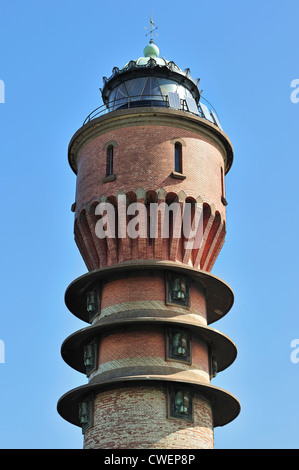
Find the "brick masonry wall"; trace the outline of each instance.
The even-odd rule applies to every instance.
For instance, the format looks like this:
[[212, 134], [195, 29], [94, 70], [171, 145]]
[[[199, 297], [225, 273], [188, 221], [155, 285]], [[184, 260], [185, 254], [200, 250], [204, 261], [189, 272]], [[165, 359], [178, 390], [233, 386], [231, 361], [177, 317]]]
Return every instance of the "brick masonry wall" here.
[[[112, 129], [95, 137], [82, 147], [77, 160], [76, 215], [74, 232], [77, 245], [89, 270], [95, 269], [132, 259], [168, 259], [181, 262], [207, 271], [211, 270], [224, 242], [225, 232], [225, 207], [222, 202], [222, 179], [221, 170], [224, 166], [223, 154], [218, 147], [196, 132], [171, 126], [139, 125], [131, 125]], [[165, 191], [167, 203], [176, 195], [183, 193], [194, 201], [198, 198], [204, 203], [206, 230], [203, 234], [204, 242], [200, 248], [193, 251], [186, 249], [181, 239], [148, 240], [144, 239], [100, 239], [96, 236], [95, 229], [99, 217], [93, 214], [100, 197], [106, 196], [109, 202], [116, 203], [118, 190], [124, 192], [131, 202], [144, 202], [144, 198], [139, 199], [139, 187], [145, 192], [147, 203], [161, 187]], [[184, 180], [171, 177], [174, 167], [174, 144], [176, 138], [182, 142]], [[114, 150], [114, 173], [117, 179], [105, 183], [107, 143], [112, 141], [116, 144]], [[121, 221], [121, 225], [125, 227], [125, 222]]]
[[190, 377], [201, 382], [210, 383], [209, 357], [207, 344], [197, 337], [193, 335], [191, 341], [191, 364], [167, 358], [167, 332], [166, 328], [156, 327], [157, 328], [149, 327], [141, 329], [137, 327], [122, 328], [122, 332], [109, 334], [98, 338], [98, 369], [89, 377], [93, 379], [95, 375], [108, 373], [117, 375], [121, 369], [126, 370], [125, 375], [135, 374], [137, 369], [140, 371], [156, 371], [160, 374], [165, 375], [169, 374], [170, 369], [174, 370], [171, 374], [183, 372], [186, 377], [186, 372], [191, 372]]
[[[169, 126], [146, 126], [141, 125], [137, 126], [119, 128], [94, 138], [82, 148], [78, 161], [76, 196], [76, 208], [79, 212], [88, 201], [95, 197], [115, 195], [119, 189], [125, 192], [135, 191], [140, 187], [149, 190], [163, 188], [168, 192], [173, 192], [177, 194], [180, 190], [184, 190], [186, 194], [195, 198], [199, 196], [209, 204], [214, 204], [217, 210], [224, 213], [225, 209], [221, 201], [221, 168], [224, 164], [221, 152], [203, 137], [194, 132]], [[174, 168], [174, 145], [170, 141], [176, 137], [182, 139], [187, 144], [183, 148], [183, 173], [187, 176], [185, 180], [174, 179], [170, 176]], [[106, 153], [105, 144], [111, 140], [116, 141], [118, 145], [114, 148], [114, 172], [117, 180], [106, 183], [101, 183], [106, 174]]]
[[[221, 199], [222, 193], [221, 168], [224, 168], [223, 151], [207, 130], [196, 129], [195, 123], [174, 127], [172, 118], [163, 125], [143, 124], [147, 119], [139, 120], [137, 113], [129, 123], [122, 117], [109, 124], [109, 118], [100, 125], [87, 129], [88, 139], [77, 153], [77, 175], [75, 217], [75, 239], [88, 269], [92, 270], [129, 260], [153, 259], [174, 261], [205, 270], [211, 269], [224, 241], [225, 229], [225, 207]], [[99, 339], [98, 368], [89, 378], [91, 384], [94, 379], [120, 377], [122, 382], [119, 388], [102, 391], [94, 397], [93, 424], [84, 434], [84, 448], [120, 449], [124, 448], [193, 449], [213, 448], [213, 418], [210, 404], [195, 391], [193, 421], [169, 418], [167, 385], [163, 380], [184, 380], [205, 384], [210, 383], [208, 346], [198, 338], [192, 337], [192, 365], [165, 360], [165, 331], [159, 327], [139, 327], [135, 326], [117, 332], [101, 335]], [[204, 204], [204, 242], [198, 250], [193, 252], [184, 248], [182, 239], [174, 240], [132, 240], [109, 237], [100, 240], [95, 234], [97, 218], [93, 210], [102, 196], [115, 203], [118, 191], [122, 191], [132, 203], [139, 200], [153, 203], [160, 187], [167, 202], [171, 202], [176, 194], [182, 202], [199, 198]], [[183, 323], [184, 317], [206, 325], [206, 304], [204, 294], [196, 285], [192, 284], [190, 295], [191, 302], [190, 309], [169, 305], [165, 301], [165, 277], [154, 273], [133, 277], [128, 270], [128, 277], [103, 283], [101, 297], [101, 317], [112, 316], [120, 318], [123, 311], [133, 310], [141, 316], [143, 311], [152, 309], [174, 318]], [[186, 179], [174, 178], [174, 143], [176, 138], [183, 142], [183, 173]], [[114, 141], [114, 173], [117, 177], [105, 183], [107, 146], [109, 141]], [[146, 382], [143, 386], [125, 379], [140, 374], [143, 369], [146, 377], [146, 371], [155, 370], [159, 380]]]
[[159, 385], [152, 386], [148, 385], [123, 388], [116, 390], [104, 391], [96, 396], [94, 402], [94, 417], [93, 426], [86, 431], [84, 437], [84, 449], [103, 449], [206, 449], [213, 448], [214, 443], [213, 432], [213, 422], [210, 404], [196, 393], [194, 397], [194, 423], [181, 419], [167, 418], [167, 391], [165, 386]]
[[180, 312], [184, 315], [192, 314], [197, 315], [202, 322], [206, 324], [206, 303], [204, 294], [196, 285], [192, 285], [190, 291], [190, 309], [183, 308], [179, 306], [165, 305], [166, 292], [165, 281], [165, 276], [153, 276], [132, 277], [128, 275], [128, 278], [111, 281], [103, 284], [102, 290], [101, 307], [101, 316], [104, 317], [117, 311], [137, 309], [159, 309]]

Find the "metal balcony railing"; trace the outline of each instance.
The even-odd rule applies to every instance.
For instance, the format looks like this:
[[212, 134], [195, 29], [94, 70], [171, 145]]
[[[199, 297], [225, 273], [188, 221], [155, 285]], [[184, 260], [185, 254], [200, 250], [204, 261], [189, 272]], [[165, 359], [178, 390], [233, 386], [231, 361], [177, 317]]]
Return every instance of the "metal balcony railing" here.
[[98, 107], [89, 114], [83, 122], [83, 126], [87, 124], [94, 119], [108, 113], [117, 110], [140, 107], [164, 107], [179, 110], [199, 116], [211, 122], [221, 128], [219, 118], [216, 111], [210, 103], [202, 97], [200, 98], [207, 103], [207, 105], [200, 101], [197, 106], [195, 100], [186, 98], [186, 99], [179, 98], [174, 103], [170, 97], [169, 95], [151, 95], [135, 96], [124, 97], [116, 100], [111, 101]]

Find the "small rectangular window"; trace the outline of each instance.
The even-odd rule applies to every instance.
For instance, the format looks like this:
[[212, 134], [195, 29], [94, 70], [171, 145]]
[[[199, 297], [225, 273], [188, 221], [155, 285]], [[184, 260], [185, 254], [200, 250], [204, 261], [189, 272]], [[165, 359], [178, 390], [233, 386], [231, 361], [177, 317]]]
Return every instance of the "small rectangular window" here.
[[90, 395], [86, 397], [79, 404], [79, 422], [82, 429], [82, 431], [83, 435], [86, 431], [88, 429], [92, 426], [92, 421], [93, 417], [92, 414], [93, 401], [91, 396]]
[[177, 329], [169, 328], [167, 333], [166, 350], [166, 360], [174, 360], [186, 363], [191, 364], [191, 335], [185, 331]]
[[99, 314], [100, 312], [100, 288], [99, 286], [95, 286], [89, 290], [86, 294], [86, 309], [89, 316], [89, 323], [90, 321], [91, 323], [95, 316]]
[[217, 359], [216, 358], [212, 356], [210, 360], [210, 374], [211, 378], [212, 378], [216, 377], [218, 369]]
[[89, 343], [84, 346], [84, 363], [86, 370], [86, 375], [88, 376], [96, 369], [97, 365], [97, 344], [95, 339]]
[[169, 388], [168, 395], [168, 417], [171, 418], [182, 419], [190, 421], [193, 421], [193, 392], [182, 386], [183, 387], [174, 386]]
[[172, 273], [167, 275], [166, 280], [166, 304], [176, 304], [185, 307], [190, 308], [190, 283], [188, 279], [178, 274]]

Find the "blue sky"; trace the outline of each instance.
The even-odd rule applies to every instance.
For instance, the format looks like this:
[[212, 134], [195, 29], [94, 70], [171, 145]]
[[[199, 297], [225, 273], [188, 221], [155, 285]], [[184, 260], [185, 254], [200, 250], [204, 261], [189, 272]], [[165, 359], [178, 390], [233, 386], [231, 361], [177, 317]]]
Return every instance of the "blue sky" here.
[[0, 338], [5, 344], [5, 363], [0, 363], [0, 448], [22, 448], [82, 448], [81, 430], [64, 421], [56, 412], [57, 399], [67, 391], [86, 382], [86, 378], [66, 365], [60, 357], [61, 344], [67, 336], [86, 325], [69, 313], [64, 304], [64, 291], [71, 281], [87, 271], [73, 240], [73, 215], [70, 210], [75, 194], [75, 177], [67, 163], [67, 144], [87, 115], [101, 103], [100, 91], [103, 76], [109, 76], [114, 66], [122, 67], [128, 60], [140, 57], [148, 40], [145, 35], [151, 12], [158, 27], [157, 43], [162, 56], [177, 63], [182, 69], [189, 67], [194, 78], [200, 77], [204, 96], [215, 106], [224, 129], [233, 143], [235, 154], [234, 164], [226, 178], [227, 214], [227, 239], [212, 272], [231, 286], [235, 294], [235, 303], [229, 314], [213, 326], [231, 337], [238, 347], [238, 358], [232, 366], [218, 375], [213, 383], [233, 393], [241, 402], [242, 410], [238, 418], [227, 426], [215, 429], [215, 448], [298, 448], [298, 410], [299, 364], [291, 362], [291, 341], [299, 337], [298, 286], [298, 140], [299, 104], [291, 102], [291, 82], [299, 77], [297, 42], [299, 6], [297, 1], [190, 1], [186, 3], [175, 0], [142, 4], [136, 1], [116, 2], [65, 0], [0, 1], [0, 79], [5, 83], [5, 103], [0, 103], [0, 190], [2, 209], [0, 237], [1, 245], [0, 287], [1, 291]]

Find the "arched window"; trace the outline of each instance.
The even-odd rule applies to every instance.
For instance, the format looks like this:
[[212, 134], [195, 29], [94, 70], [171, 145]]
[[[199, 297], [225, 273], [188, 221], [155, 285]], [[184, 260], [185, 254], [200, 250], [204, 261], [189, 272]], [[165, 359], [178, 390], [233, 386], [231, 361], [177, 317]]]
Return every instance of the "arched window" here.
[[107, 153], [106, 168], [106, 176], [110, 176], [113, 175], [113, 159], [114, 149], [113, 145], [109, 145], [107, 149]]
[[227, 204], [227, 202], [225, 197], [224, 174], [223, 168], [221, 166], [221, 200], [225, 207]]
[[223, 199], [225, 197], [224, 190], [224, 180], [223, 169], [221, 166], [221, 195]]
[[176, 142], [174, 147], [175, 151], [175, 171], [179, 173], [183, 173], [182, 164], [182, 145], [180, 142]]
[[106, 156], [106, 168], [103, 168], [103, 171], [105, 171], [105, 175], [103, 179], [102, 180], [103, 183], [107, 183], [115, 180], [116, 179], [116, 175], [114, 174], [115, 166], [115, 153], [114, 155], [115, 150], [118, 146], [118, 143], [114, 140], [108, 140], [110, 141], [106, 142], [103, 148], [104, 153], [102, 157], [102, 153], [101, 155], [101, 159], [105, 158], [105, 154]]

